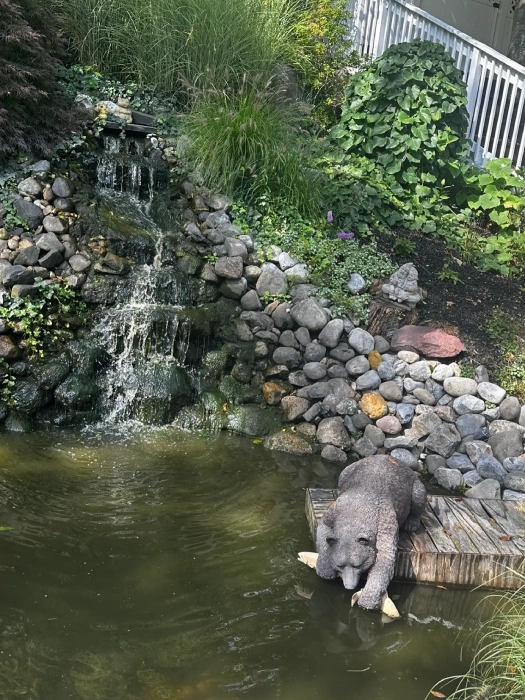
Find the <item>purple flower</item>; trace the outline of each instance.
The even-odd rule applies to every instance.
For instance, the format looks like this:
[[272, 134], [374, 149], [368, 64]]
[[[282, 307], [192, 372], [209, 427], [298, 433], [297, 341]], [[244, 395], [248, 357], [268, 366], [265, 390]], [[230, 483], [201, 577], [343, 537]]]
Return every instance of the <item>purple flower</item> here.
[[339, 232], [338, 234], [337, 232], [337, 237], [341, 239], [353, 239], [355, 234], [352, 232]]
[[333, 213], [331, 210], [327, 212], [327, 214], [326, 219], [328, 223], [333, 223]]

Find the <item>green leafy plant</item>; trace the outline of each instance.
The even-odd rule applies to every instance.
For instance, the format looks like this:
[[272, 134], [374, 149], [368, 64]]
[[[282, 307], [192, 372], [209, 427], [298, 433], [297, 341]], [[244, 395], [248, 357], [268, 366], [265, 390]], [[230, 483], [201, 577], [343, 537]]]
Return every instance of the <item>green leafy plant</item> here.
[[522, 324], [518, 322], [501, 310], [495, 310], [486, 322], [486, 329], [488, 334], [494, 341], [499, 351], [501, 358], [496, 376], [498, 383], [510, 394], [525, 402], [525, 330]]
[[463, 284], [463, 283], [460, 279], [459, 274], [455, 271], [451, 269], [449, 263], [445, 263], [441, 271], [437, 276], [441, 281], [451, 281], [454, 286], [459, 282]]
[[486, 170], [482, 171], [476, 170], [465, 181], [472, 186], [475, 192], [469, 196], [465, 193], [458, 195], [458, 202], [463, 203], [467, 197], [469, 208], [475, 212], [481, 212], [491, 222], [495, 223], [499, 230], [505, 230], [515, 226], [519, 220], [518, 216], [525, 205], [525, 180], [516, 174], [512, 167], [512, 160], [504, 158], [490, 161], [486, 165]]
[[269, 292], [265, 292], [262, 296], [261, 299], [264, 305], [267, 305], [275, 301], [279, 301], [282, 302], [290, 300], [290, 296], [286, 294], [270, 294]]
[[397, 238], [394, 244], [393, 249], [394, 254], [401, 256], [408, 256], [413, 254], [417, 245], [409, 239], [405, 238]]
[[7, 322], [7, 329], [12, 333], [22, 336], [21, 346], [23, 346], [30, 357], [43, 357], [46, 347], [60, 342], [69, 329], [71, 317], [77, 316], [85, 311], [85, 306], [74, 291], [59, 284], [47, 284], [42, 280], [37, 280], [34, 285], [37, 291], [36, 295], [32, 297], [5, 297], [0, 310], [0, 318], [4, 318]]
[[[447, 182], [455, 179], [462, 170], [462, 160], [468, 154], [468, 143], [465, 137], [468, 121], [466, 88], [450, 54], [441, 45], [428, 41], [417, 40], [410, 43], [402, 43], [391, 47], [377, 60], [364, 70], [352, 77], [346, 90], [341, 122], [330, 132], [343, 154], [367, 155], [384, 167], [387, 174], [394, 175], [403, 186], [426, 188], [442, 180]], [[419, 192], [420, 196], [425, 196], [426, 192]]]

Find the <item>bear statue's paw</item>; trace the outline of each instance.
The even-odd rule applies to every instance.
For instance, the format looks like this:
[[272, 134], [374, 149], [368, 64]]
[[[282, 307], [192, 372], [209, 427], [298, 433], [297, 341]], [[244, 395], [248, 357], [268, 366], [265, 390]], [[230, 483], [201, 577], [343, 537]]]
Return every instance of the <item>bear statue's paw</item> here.
[[421, 526], [420, 516], [409, 516], [405, 522], [402, 529], [407, 532], [416, 532]]

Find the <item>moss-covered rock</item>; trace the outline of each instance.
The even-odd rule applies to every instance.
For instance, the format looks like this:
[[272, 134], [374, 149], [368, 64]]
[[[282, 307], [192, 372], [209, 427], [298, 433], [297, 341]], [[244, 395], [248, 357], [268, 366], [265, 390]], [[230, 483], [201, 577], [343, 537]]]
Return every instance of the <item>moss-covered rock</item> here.
[[228, 410], [226, 424], [228, 429], [236, 433], [253, 437], [258, 437], [267, 435], [278, 430], [282, 424], [282, 413], [277, 407], [262, 407], [251, 404], [245, 405], [233, 406]]

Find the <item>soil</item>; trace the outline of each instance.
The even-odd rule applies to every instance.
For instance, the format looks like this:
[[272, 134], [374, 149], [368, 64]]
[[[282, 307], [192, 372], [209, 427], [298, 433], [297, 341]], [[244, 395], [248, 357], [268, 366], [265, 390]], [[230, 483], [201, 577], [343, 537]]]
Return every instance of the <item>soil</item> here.
[[[461, 259], [458, 252], [448, 247], [442, 240], [411, 232], [398, 233], [377, 233], [376, 238], [379, 250], [388, 253], [399, 266], [410, 261], [415, 265], [419, 273], [419, 284], [428, 293], [425, 301], [404, 318], [404, 323], [437, 327], [460, 338], [464, 344], [473, 363], [486, 365], [492, 375], [495, 369], [501, 366], [503, 361], [494, 341], [487, 333], [487, 323], [495, 310], [503, 311], [525, 327], [525, 280], [510, 279], [488, 272], [482, 272]], [[415, 242], [415, 249], [411, 255], [394, 255], [393, 244], [401, 236]], [[460, 277], [456, 284], [451, 280], [438, 278], [445, 264]]]

